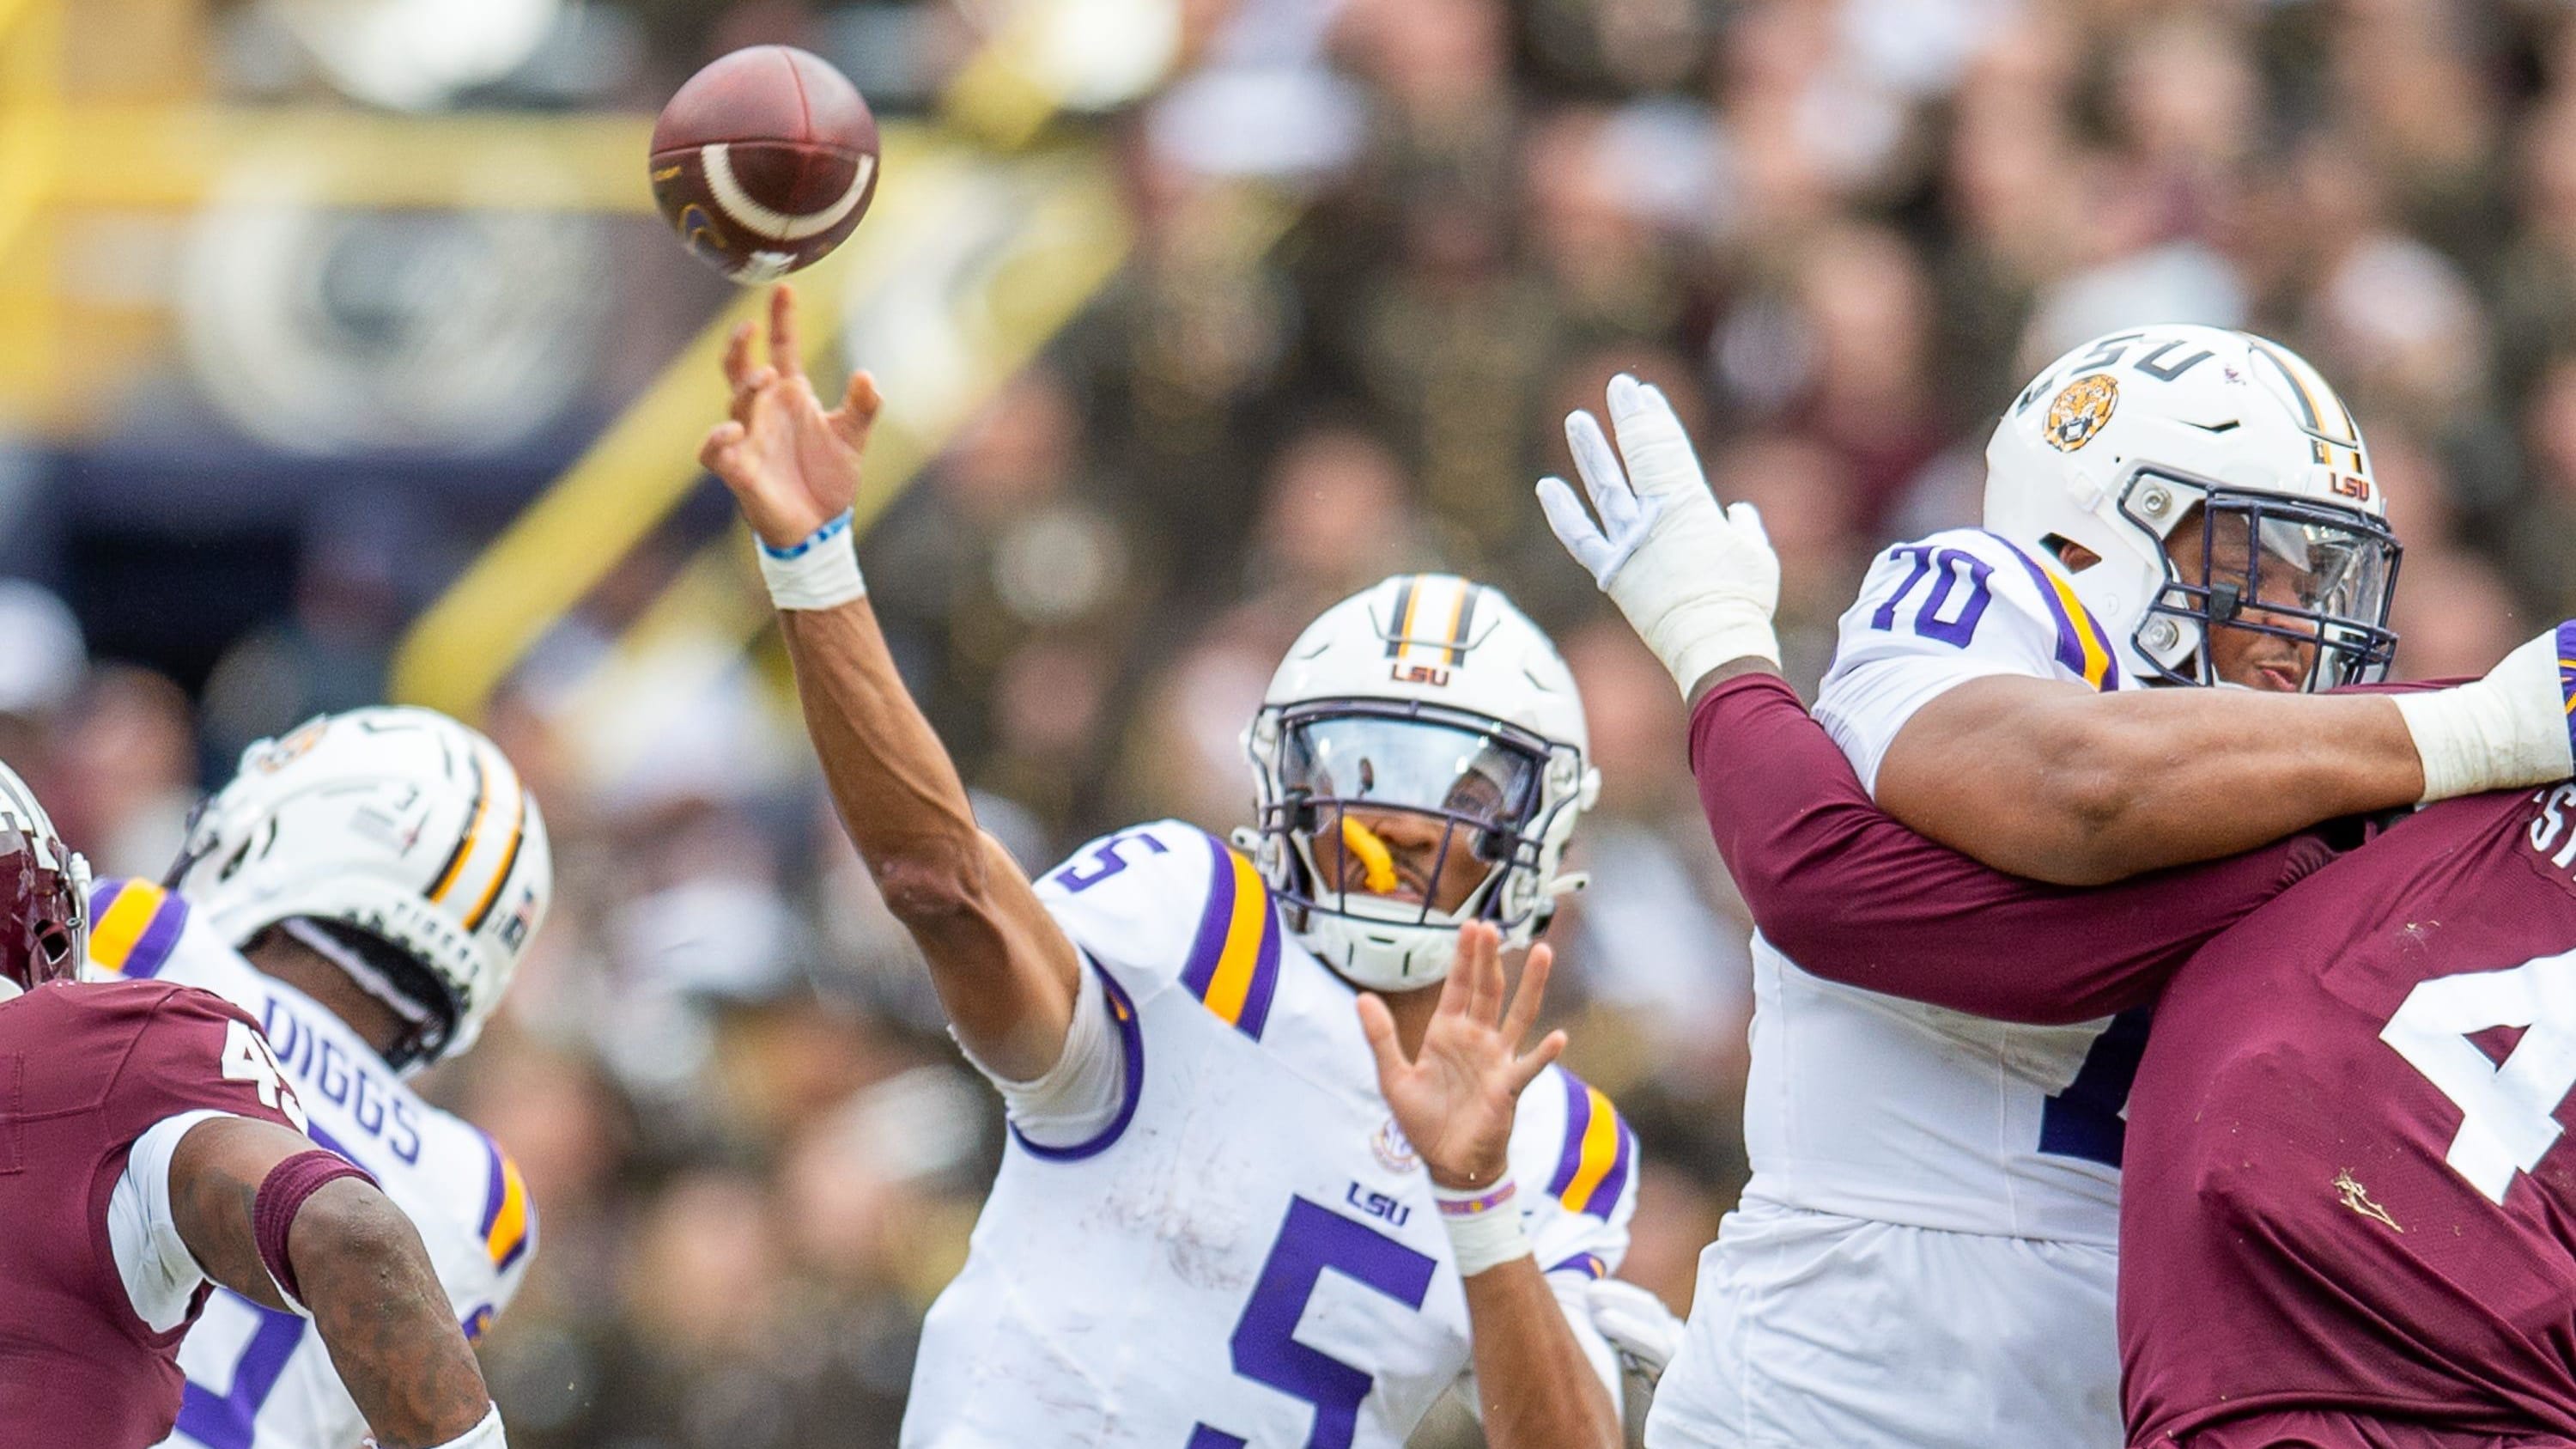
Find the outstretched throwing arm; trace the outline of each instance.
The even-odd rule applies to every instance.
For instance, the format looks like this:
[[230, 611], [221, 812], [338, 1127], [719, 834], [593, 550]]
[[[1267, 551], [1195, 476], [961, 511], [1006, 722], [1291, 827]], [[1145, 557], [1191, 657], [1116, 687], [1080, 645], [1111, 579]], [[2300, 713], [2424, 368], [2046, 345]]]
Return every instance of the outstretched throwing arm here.
[[1008, 853], [977, 826], [962, 780], [898, 675], [851, 556], [850, 521], [863, 455], [881, 401], [870, 373], [855, 373], [838, 405], [826, 410], [802, 367], [794, 295], [782, 286], [772, 295], [768, 363], [755, 362], [753, 327], [738, 328], [724, 358], [733, 415], [708, 433], [700, 458], [730, 489], [759, 542], [808, 728], [842, 821], [892, 910], [922, 949], [945, 1010], [965, 1047], [996, 1074], [1025, 1081], [1042, 1077], [1058, 1062], [1072, 1017], [1080, 970], [1076, 952]]

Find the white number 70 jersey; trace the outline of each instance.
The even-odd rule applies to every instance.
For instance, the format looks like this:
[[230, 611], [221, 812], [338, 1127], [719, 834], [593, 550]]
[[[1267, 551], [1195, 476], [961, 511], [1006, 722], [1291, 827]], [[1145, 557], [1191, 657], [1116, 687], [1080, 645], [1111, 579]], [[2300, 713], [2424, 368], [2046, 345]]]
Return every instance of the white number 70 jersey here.
[[[1389, 1116], [1348, 987], [1293, 939], [1248, 859], [1195, 827], [1168, 821], [1106, 836], [1039, 881], [1040, 896], [1080, 949], [1113, 1024], [1101, 1051], [1120, 1054], [1121, 1091], [1086, 1138], [1040, 1145], [1015, 1130], [962, 1272], [929, 1313], [901, 1441], [909, 1449], [1020, 1449], [1033, 1445], [1131, 1446], [1135, 1449], [1397, 1449], [1426, 1410], [1469, 1369], [1469, 1324], [1463, 1291], [1422, 1170]], [[1553, 1067], [1523, 1093], [1510, 1150], [1527, 1232], [1615, 1400], [1616, 1366], [1581, 1309], [1581, 1289], [1621, 1261], [1639, 1175], [1635, 1141], [1603, 1095]]]
[[[2116, 1242], [2118, 1177], [2127, 1094], [2146, 1036], [2145, 1010], [2067, 1028], [2010, 1025], [1821, 980], [1756, 939], [1756, 1000], [1745, 1130], [1754, 1175], [1746, 1196], [1806, 1209], [1919, 1227], [2109, 1245]], [[1840, 621], [1839, 650], [1813, 711], [1872, 790], [1886, 750], [1915, 712], [1951, 688], [1987, 675], [2058, 679], [2106, 691], [2131, 684], [2134, 651], [2088, 612], [2056, 564], [1983, 530], [1958, 529], [1887, 549], [1873, 563], [1858, 600]]]

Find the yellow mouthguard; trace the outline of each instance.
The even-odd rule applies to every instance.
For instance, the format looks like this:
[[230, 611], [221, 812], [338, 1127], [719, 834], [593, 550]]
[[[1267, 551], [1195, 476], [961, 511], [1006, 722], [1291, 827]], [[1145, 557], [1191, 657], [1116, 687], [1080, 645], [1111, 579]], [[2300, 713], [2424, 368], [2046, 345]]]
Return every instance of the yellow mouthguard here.
[[1399, 886], [1399, 878], [1394, 868], [1391, 851], [1382, 839], [1358, 819], [1344, 813], [1340, 818], [1340, 834], [1345, 849], [1359, 860], [1364, 870], [1364, 886], [1374, 894], [1392, 894]]

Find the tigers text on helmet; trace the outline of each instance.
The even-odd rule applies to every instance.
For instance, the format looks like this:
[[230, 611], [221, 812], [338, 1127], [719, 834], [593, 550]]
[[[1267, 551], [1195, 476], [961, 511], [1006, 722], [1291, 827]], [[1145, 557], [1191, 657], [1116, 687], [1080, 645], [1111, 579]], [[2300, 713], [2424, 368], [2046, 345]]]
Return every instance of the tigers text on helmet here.
[[1403, 991], [1437, 983], [1450, 971], [1459, 926], [1478, 918], [1500, 926], [1507, 946], [1526, 946], [1553, 913], [1556, 896], [1580, 880], [1559, 880], [1558, 865], [1577, 818], [1598, 796], [1599, 774], [1588, 762], [1588, 731], [1572, 675], [1549, 640], [1497, 590], [1448, 575], [1401, 575], [1332, 606], [1304, 631], [1277, 670], [1245, 741], [1256, 778], [1257, 826], [1248, 839], [1263, 877], [1300, 940], [1337, 972], [1364, 988]]
[[290, 733], [248, 747], [235, 778], [201, 805], [167, 881], [227, 940], [243, 946], [268, 927], [281, 925], [411, 1022], [412, 1035], [387, 1057], [398, 1069], [466, 1051], [492, 1013], [550, 902], [551, 854], [541, 813], [503, 753], [482, 735], [434, 711], [405, 707], [371, 707], [315, 718]]
[[[2357, 423], [2341, 399], [2308, 363], [2283, 346], [2246, 333], [2197, 325], [2161, 324], [2112, 333], [2077, 348], [2043, 369], [2006, 411], [1988, 446], [1985, 525], [2015, 543], [2054, 554], [2060, 540], [2082, 546], [2100, 561], [2070, 573], [2076, 595], [2130, 651], [2134, 674], [2173, 683], [2215, 684], [2207, 633], [2215, 625], [2273, 635], [2314, 651], [2303, 687], [2313, 689], [2377, 679], [2386, 671], [2397, 638], [2385, 625], [2400, 555]], [[2193, 517], [2202, 520], [2198, 555], [2179, 569], [2165, 542]]]
[[87, 951], [89, 872], [85, 859], [64, 845], [44, 809], [21, 777], [0, 763], [0, 1001], [53, 981], [76, 979]]

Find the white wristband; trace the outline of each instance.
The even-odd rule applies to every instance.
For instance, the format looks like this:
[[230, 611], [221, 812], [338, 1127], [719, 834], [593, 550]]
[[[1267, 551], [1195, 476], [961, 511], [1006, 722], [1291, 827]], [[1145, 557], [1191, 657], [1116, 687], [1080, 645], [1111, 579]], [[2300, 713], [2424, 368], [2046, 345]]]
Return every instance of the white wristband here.
[[832, 608], [864, 596], [867, 591], [855, 555], [852, 511], [845, 509], [796, 545], [776, 550], [754, 535], [760, 569], [774, 606], [781, 610], [816, 610]]
[[1514, 1182], [1507, 1177], [1492, 1188], [1461, 1193], [1432, 1184], [1432, 1194], [1443, 1225], [1449, 1235], [1458, 1271], [1462, 1279], [1531, 1255], [1533, 1250], [1523, 1231]]
[[2576, 623], [2529, 641], [2511, 653], [2482, 679], [2449, 689], [2393, 696], [2407, 727], [2424, 772], [2426, 803], [2489, 790], [2534, 786], [2567, 778], [2575, 762], [2561, 658], [2576, 657]]
[[[477, 1425], [461, 1436], [442, 1445], [436, 1449], [507, 1449], [500, 1414], [496, 1404]], [[364, 1441], [368, 1449], [376, 1449], [377, 1441], [371, 1437]]]

